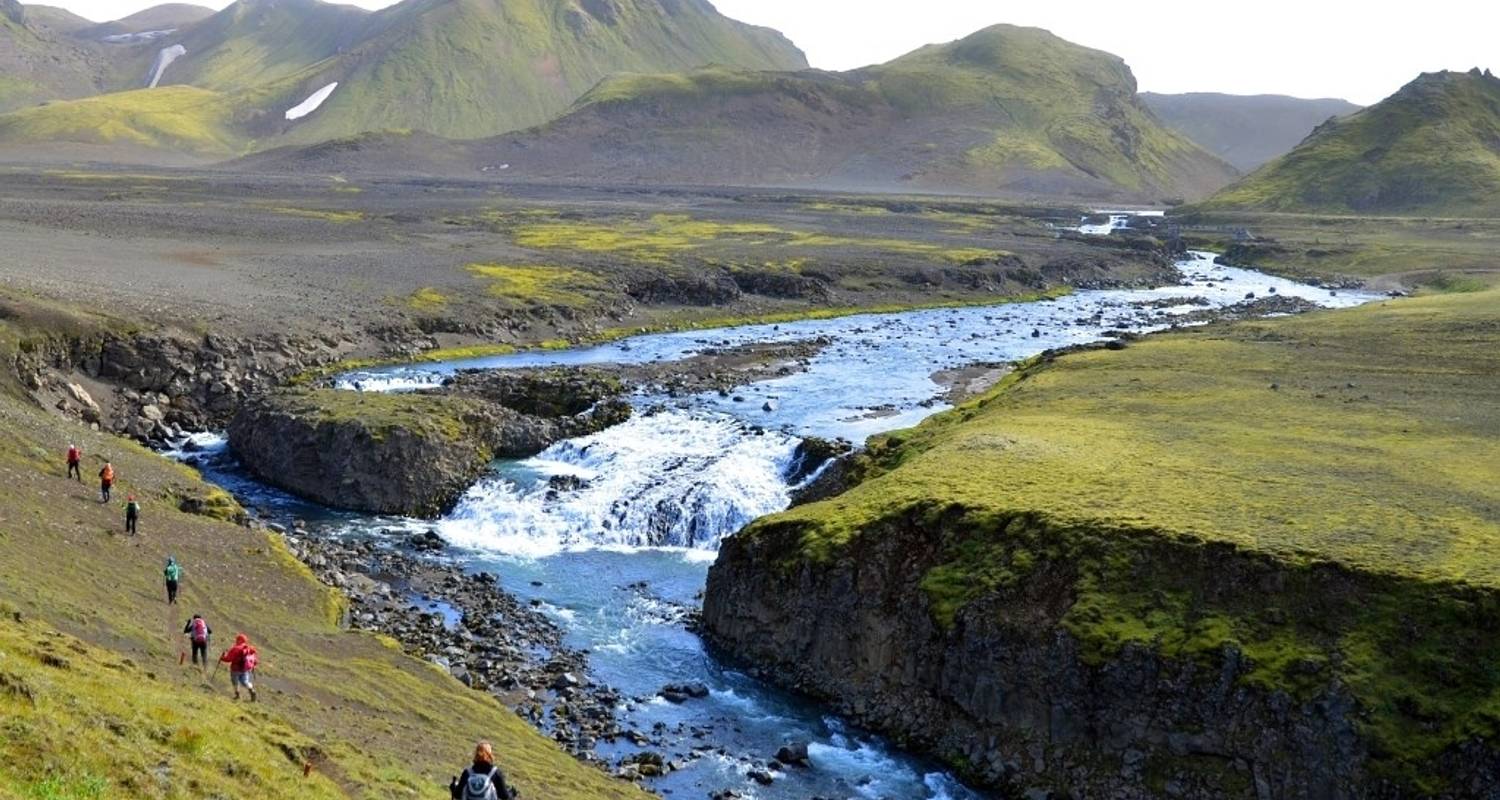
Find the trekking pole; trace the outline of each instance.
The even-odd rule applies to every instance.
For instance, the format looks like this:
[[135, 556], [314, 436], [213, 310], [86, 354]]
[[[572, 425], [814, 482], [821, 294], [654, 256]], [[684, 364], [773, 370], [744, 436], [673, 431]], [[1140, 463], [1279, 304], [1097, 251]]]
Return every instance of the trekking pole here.
[[210, 679], [210, 685], [216, 679], [219, 669], [222, 665], [222, 662], [217, 662], [214, 670]]

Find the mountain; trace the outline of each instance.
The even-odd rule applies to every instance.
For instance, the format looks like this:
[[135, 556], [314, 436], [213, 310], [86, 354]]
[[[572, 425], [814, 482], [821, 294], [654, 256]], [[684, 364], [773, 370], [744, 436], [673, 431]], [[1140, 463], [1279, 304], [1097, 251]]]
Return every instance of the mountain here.
[[107, 67], [106, 60], [89, 46], [74, 41], [63, 31], [53, 29], [52, 24], [68, 29], [76, 18], [58, 9], [45, 9], [34, 17], [30, 10], [14, 0], [0, 0], [0, 113], [56, 98], [82, 97], [102, 90]]
[[[25, 26], [25, 7], [3, 0], [16, 9], [16, 21], [0, 32], [21, 44], [0, 51], [0, 67], [12, 66], [0, 78], [0, 112], [51, 100], [75, 100], [107, 90], [179, 86], [219, 93], [211, 104], [198, 92], [177, 92], [148, 101], [153, 112], [179, 118], [212, 113], [211, 127], [227, 130], [232, 154], [283, 142], [309, 143], [385, 128], [420, 129], [451, 137], [480, 137], [540, 124], [562, 112], [602, 78], [621, 71], [687, 70], [715, 62], [756, 69], [805, 68], [804, 54], [778, 33], [723, 17], [705, 0], [408, 0], [375, 12], [313, 0], [242, 0], [206, 17], [197, 6], [165, 5], [114, 23], [87, 29], [53, 8], [43, 13], [68, 35]], [[72, 124], [104, 113], [135, 113], [144, 97], [100, 98], [98, 104], [31, 113], [24, 124], [0, 124], [13, 137], [44, 129], [60, 140], [0, 139], [0, 145], [22, 148], [75, 141], [96, 145], [110, 134]], [[92, 70], [64, 70], [62, 78], [43, 78], [50, 60], [70, 48], [86, 56]], [[147, 148], [181, 148], [183, 138], [157, 139]], [[194, 156], [226, 155], [218, 146]], [[70, 79], [74, 72], [87, 76], [86, 83]]]
[[1326, 122], [1292, 151], [1211, 198], [1199, 209], [1451, 215], [1500, 215], [1500, 79], [1477, 69], [1466, 73], [1444, 72], [1424, 74], [1381, 103], [1348, 117]]
[[142, 10], [118, 20], [78, 27], [71, 31], [74, 36], [94, 40], [102, 40], [109, 36], [121, 38], [144, 35], [148, 38], [153, 34], [184, 29], [213, 15], [214, 11], [207, 7], [184, 3], [167, 3]]
[[[953, 43], [925, 47], [889, 63], [846, 73], [816, 71], [776, 72], [711, 67], [684, 73], [620, 75], [602, 81], [560, 119], [535, 129], [462, 145], [469, 175], [479, 171], [523, 179], [793, 186], [885, 190], [932, 190], [1146, 202], [1178, 197], [1202, 197], [1234, 178], [1234, 169], [1160, 124], [1136, 97], [1134, 77], [1120, 58], [1069, 43], [1039, 29], [995, 26]], [[318, 150], [343, 168], [435, 165], [417, 149], [433, 143], [405, 137], [363, 138], [349, 147], [325, 147]], [[249, 169], [310, 168], [316, 153], [277, 151], [247, 161]]]
[[1275, 95], [1242, 96], [1211, 93], [1165, 94], [1142, 93], [1141, 99], [1163, 122], [1239, 169], [1248, 172], [1291, 150], [1319, 125], [1333, 117], [1348, 116], [1362, 107], [1341, 99], [1304, 99]]

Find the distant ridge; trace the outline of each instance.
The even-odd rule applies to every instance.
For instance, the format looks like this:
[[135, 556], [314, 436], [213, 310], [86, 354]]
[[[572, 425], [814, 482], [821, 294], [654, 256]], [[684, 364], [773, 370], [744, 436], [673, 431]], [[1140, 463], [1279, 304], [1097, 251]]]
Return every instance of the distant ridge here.
[[714, 66], [689, 72], [619, 75], [603, 80], [561, 118], [539, 127], [486, 140], [442, 146], [418, 136], [363, 137], [344, 146], [272, 151], [237, 163], [244, 169], [462, 169], [465, 174], [566, 181], [801, 186], [891, 191], [932, 190], [1058, 198], [1067, 197], [1152, 203], [1205, 196], [1236, 176], [1234, 169], [1160, 123], [1137, 99], [1134, 77], [1120, 58], [1069, 43], [1043, 30], [1001, 25], [948, 44], [928, 46], [886, 64], [845, 73], [816, 71], [756, 71]]
[[1326, 122], [1290, 152], [1221, 192], [1199, 207], [1205, 210], [1303, 211], [1315, 212], [1466, 215], [1500, 215], [1500, 81], [1488, 71], [1425, 73], [1385, 100], [1352, 116]]
[[1362, 107], [1341, 99], [1305, 99], [1276, 95], [1245, 96], [1211, 93], [1167, 94], [1143, 93], [1141, 99], [1163, 122], [1242, 171], [1248, 172], [1289, 151], [1299, 143], [1316, 127], [1329, 119], [1357, 112]]

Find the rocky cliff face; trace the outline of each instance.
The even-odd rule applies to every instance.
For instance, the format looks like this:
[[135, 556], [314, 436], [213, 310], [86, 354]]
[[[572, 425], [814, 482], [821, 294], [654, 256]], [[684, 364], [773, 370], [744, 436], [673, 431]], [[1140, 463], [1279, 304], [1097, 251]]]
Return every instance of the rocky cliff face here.
[[324, 390], [286, 392], [255, 398], [243, 404], [229, 428], [231, 446], [246, 466], [267, 482], [328, 506], [376, 513], [433, 517], [449, 507], [480, 476], [493, 457], [486, 430], [493, 424], [488, 409], [480, 404], [457, 399], [370, 396]]
[[[779, 683], [829, 701], [839, 710], [911, 747], [936, 755], [979, 784], [1029, 798], [1365, 798], [1420, 796], [1374, 773], [1358, 706], [1335, 684], [1299, 697], [1246, 684], [1250, 663], [1239, 651], [1227, 646], [1211, 662], [1169, 660], [1146, 646], [1129, 645], [1102, 661], [1082, 647], [1063, 622], [1076, 576], [1067, 564], [1040, 564], [1018, 590], [983, 597], [960, 608], [950, 627], [936, 621], [921, 580], [942, 556], [941, 526], [911, 519], [860, 536], [857, 545], [825, 562], [798, 557], [799, 532], [764, 528], [726, 540], [709, 577], [704, 609], [704, 626], [711, 642]], [[1453, 777], [1458, 797], [1498, 797], [1496, 755], [1480, 746], [1471, 753], [1450, 752], [1442, 773]], [[1229, 583], [1272, 580], [1262, 568], [1237, 564], [1211, 552], [1183, 557], [1211, 560]]]
[[245, 398], [270, 390], [308, 368], [334, 363], [346, 354], [351, 344], [342, 341], [270, 337], [255, 340], [218, 336], [193, 337], [179, 332], [155, 332], [50, 339], [22, 349], [14, 366], [15, 374], [38, 401], [65, 414], [144, 442], [157, 442], [191, 432], [225, 427]]
[[446, 512], [485, 473], [494, 458], [519, 458], [533, 455], [563, 439], [589, 434], [629, 418], [630, 406], [615, 398], [621, 385], [613, 379], [569, 370], [464, 375], [440, 391], [398, 395], [320, 389], [283, 391], [253, 398], [242, 405], [228, 428], [232, 448], [250, 470], [269, 483], [330, 507], [375, 513], [430, 517]]

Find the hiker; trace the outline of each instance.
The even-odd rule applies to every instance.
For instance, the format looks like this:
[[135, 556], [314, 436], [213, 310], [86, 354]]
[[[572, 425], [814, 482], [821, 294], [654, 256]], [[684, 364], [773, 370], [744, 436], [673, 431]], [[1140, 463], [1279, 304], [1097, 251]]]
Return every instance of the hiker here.
[[240, 687], [247, 690], [252, 702], [257, 702], [257, 695], [253, 683], [253, 674], [258, 665], [258, 654], [244, 633], [236, 634], [235, 644], [232, 648], [221, 655], [220, 662], [229, 664], [231, 680], [235, 700], [240, 700]]
[[200, 666], [200, 671], [207, 668], [207, 654], [212, 631], [202, 616], [195, 613], [183, 629], [183, 634], [189, 636], [192, 653], [192, 661], [194, 665]]
[[[175, 557], [169, 556], [164, 571], [164, 576], [167, 595], [169, 605], [175, 605], [182, 572], [180, 565], [175, 561]], [[130, 513], [127, 506], [127, 516]]]
[[67, 464], [67, 478], [76, 478], [80, 484], [82, 480], [81, 473], [81, 467], [82, 453], [80, 448], [75, 444], [70, 444], [66, 454]]
[[108, 503], [111, 495], [111, 490], [115, 480], [115, 471], [111, 463], [107, 461], [99, 472], [102, 502]]
[[[125, 509], [126, 519], [126, 529], [127, 533], [133, 535], [137, 533], [137, 528], [140, 510], [140, 506], [134, 495], [129, 495]], [[175, 581], [171, 583], [169, 594], [169, 603], [174, 602], [175, 594]]]
[[464, 770], [460, 776], [451, 780], [449, 788], [452, 800], [509, 800], [514, 795], [507, 785], [503, 772], [495, 765], [492, 745], [486, 741], [480, 741], [476, 748], [472, 765]]

